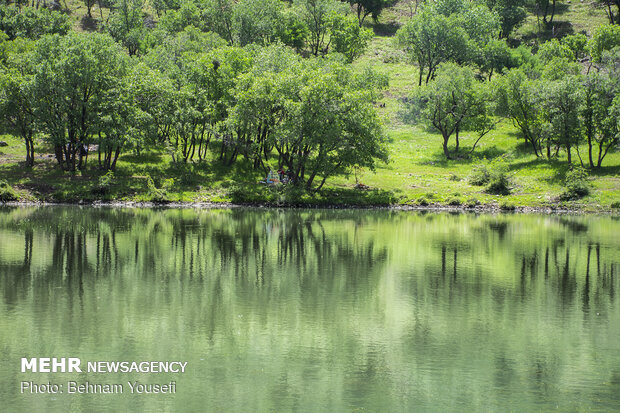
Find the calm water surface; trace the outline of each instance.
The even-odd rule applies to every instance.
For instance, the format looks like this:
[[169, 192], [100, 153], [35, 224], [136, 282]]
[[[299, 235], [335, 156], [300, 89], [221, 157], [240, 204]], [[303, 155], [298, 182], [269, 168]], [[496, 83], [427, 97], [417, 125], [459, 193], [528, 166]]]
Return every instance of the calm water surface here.
[[[211, 411], [215, 412], [312, 411], [336, 412], [491, 411], [620, 411], [620, 219], [607, 216], [467, 215], [384, 211], [168, 210], [48, 207], [0, 209], [0, 403], [2, 411]], [[94, 373], [57, 374], [20, 372], [20, 357], [47, 357], [113, 361], [180, 360], [189, 362], [184, 374]], [[125, 384], [123, 395], [20, 394], [21, 381], [64, 384], [68, 381]], [[175, 395], [130, 395], [127, 380], [148, 383], [177, 382]]]

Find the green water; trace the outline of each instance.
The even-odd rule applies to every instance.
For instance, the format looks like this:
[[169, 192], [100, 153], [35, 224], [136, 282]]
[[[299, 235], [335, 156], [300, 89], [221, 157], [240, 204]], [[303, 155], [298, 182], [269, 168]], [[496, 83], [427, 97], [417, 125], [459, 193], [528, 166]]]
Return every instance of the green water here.
[[[325, 412], [504, 411], [620, 411], [620, 219], [606, 216], [486, 215], [381, 211], [198, 210], [169, 210], [48, 207], [0, 209], [0, 402], [1, 411], [137, 411], [254, 412], [321, 411]], [[88, 361], [187, 361], [185, 373], [21, 373], [21, 357], [79, 357], [84, 365]], [[124, 384], [124, 394], [67, 394], [67, 382]], [[176, 383], [176, 394], [129, 394], [128, 380], [146, 383]], [[64, 394], [22, 394], [21, 382], [63, 384]]]

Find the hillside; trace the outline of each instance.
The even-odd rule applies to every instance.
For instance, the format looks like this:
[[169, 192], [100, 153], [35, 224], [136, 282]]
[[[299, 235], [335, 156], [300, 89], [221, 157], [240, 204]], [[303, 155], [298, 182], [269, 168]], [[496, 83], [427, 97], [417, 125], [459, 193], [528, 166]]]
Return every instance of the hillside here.
[[[504, 119], [480, 141], [475, 150], [467, 155], [476, 138], [466, 131], [460, 136], [465, 155], [447, 160], [442, 151], [440, 134], [420, 125], [411, 125], [403, 120], [404, 105], [416, 89], [419, 72], [396, 43], [395, 33], [415, 12], [416, 2], [401, 1], [384, 10], [376, 23], [370, 17], [363, 24], [375, 32], [365, 52], [351, 64], [354, 71], [360, 72], [369, 67], [389, 80], [387, 85], [373, 105], [383, 121], [389, 159], [387, 163], [379, 162], [374, 172], [365, 167], [348, 169], [346, 174], [330, 178], [320, 192], [305, 191], [285, 185], [269, 186], [258, 184], [265, 174], [263, 170], [253, 168], [249, 161], [241, 159], [229, 167], [218, 161], [218, 151], [212, 148], [205, 160], [186, 164], [173, 163], [166, 149], [153, 147], [139, 154], [126, 150], [119, 158], [113, 177], [97, 167], [96, 153], [91, 154], [86, 168], [69, 173], [59, 168], [53, 155], [55, 148], [41, 139], [35, 145], [35, 166], [30, 169], [23, 167], [24, 152], [22, 139], [6, 134], [1, 139], [9, 145], [0, 149], [0, 178], [13, 187], [22, 201], [76, 202], [107, 201], [143, 202], [153, 200], [158, 187], [165, 192], [165, 202], [228, 202], [309, 205], [395, 205], [473, 207], [526, 207], [596, 211], [609, 210], [620, 206], [620, 153], [617, 148], [608, 154], [602, 167], [589, 171], [590, 194], [580, 199], [564, 199], [566, 174], [571, 168], [566, 161], [566, 153], [561, 151], [551, 160], [535, 156], [521, 138], [519, 130], [510, 119]], [[514, 47], [522, 44], [535, 48], [547, 40], [581, 32], [590, 37], [597, 27], [608, 22], [605, 12], [599, 3], [566, 1], [558, 2], [553, 24], [541, 30], [540, 19], [529, 10], [526, 20], [510, 37], [509, 44]], [[82, 32], [96, 31], [109, 16], [109, 9], [94, 5], [89, 19], [83, 2], [69, 0], [61, 4], [69, 11], [74, 30]], [[479, 168], [491, 168], [499, 164], [506, 168], [510, 195], [489, 194], [484, 186], [473, 186], [471, 178]], [[151, 6], [146, 4], [144, 10], [147, 17], [158, 20]], [[587, 153], [587, 146], [582, 141], [578, 147], [580, 156]], [[275, 170], [279, 164], [274, 156], [268, 165]], [[172, 185], [163, 184], [168, 177], [174, 180]], [[155, 186], [147, 184], [151, 177]], [[98, 190], [104, 184], [105, 191]]]

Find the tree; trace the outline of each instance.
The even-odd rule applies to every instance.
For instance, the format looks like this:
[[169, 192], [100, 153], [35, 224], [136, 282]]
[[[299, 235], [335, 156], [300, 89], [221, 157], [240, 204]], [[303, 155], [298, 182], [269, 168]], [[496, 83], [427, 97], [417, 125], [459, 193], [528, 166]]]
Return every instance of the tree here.
[[[620, 106], [620, 95], [613, 79], [606, 73], [591, 72], [583, 80], [584, 98], [581, 112], [586, 140], [588, 145], [588, 160], [590, 168], [600, 168], [605, 157], [610, 150], [617, 146], [620, 140], [620, 125], [618, 121], [618, 117]], [[595, 145], [598, 153], [594, 154]]]
[[[535, 155], [541, 157], [543, 152], [542, 147], [545, 140], [545, 123], [542, 109], [539, 82], [529, 79], [521, 69], [512, 69], [505, 75], [499, 79], [496, 96], [498, 113], [503, 116], [508, 117], [516, 127], [518, 127], [525, 142], [530, 145]], [[547, 156], [551, 157], [549, 146]]]
[[359, 27], [362, 27], [364, 21], [369, 15], [376, 21], [382, 12], [385, 8], [393, 6], [396, 2], [395, 0], [347, 0], [355, 10], [357, 15], [357, 19]]
[[338, 0], [293, 0], [299, 15], [309, 30], [309, 40], [310, 52], [317, 57], [319, 53], [326, 54], [328, 51], [330, 42], [329, 35], [333, 15], [344, 9], [343, 6]]
[[[447, 159], [452, 159], [459, 150], [460, 144], [460, 131], [471, 130], [477, 133], [478, 137], [473, 146], [472, 151], [480, 139], [493, 128], [494, 124], [491, 119], [490, 105], [492, 98], [485, 84], [477, 81], [472, 68], [451, 63], [444, 63], [438, 69], [436, 79], [425, 87], [418, 89], [411, 99], [407, 109], [407, 120], [413, 123], [422, 123], [440, 133], [443, 141], [442, 146], [444, 154]], [[449, 151], [449, 144], [453, 134], [455, 138], [455, 145], [454, 154]]]
[[122, 151], [134, 144], [140, 144], [136, 139], [138, 135], [137, 128], [141, 114], [134, 102], [132, 85], [128, 77], [123, 77], [114, 83], [109, 89], [102, 91], [100, 98], [99, 115], [94, 121], [94, 130], [97, 136], [98, 150], [98, 161], [100, 169], [109, 170], [115, 170], [117, 161]]
[[502, 73], [507, 68], [515, 67], [515, 62], [512, 53], [505, 40], [494, 39], [490, 41], [482, 48], [480, 56], [476, 62], [480, 68], [482, 72], [488, 74], [488, 78], [490, 81], [494, 73]]
[[204, 7], [202, 14], [204, 20], [207, 28], [219, 35], [228, 42], [229, 45], [232, 45], [234, 40], [234, 34], [233, 23], [234, 19], [233, 14], [233, 2], [230, 0], [206, 0], [202, 3]]
[[[620, 0], [599, 0], [599, 3], [602, 3], [608, 18], [610, 24], [620, 25]], [[613, 9], [614, 5], [616, 8], [615, 14]]]
[[600, 25], [595, 30], [589, 45], [592, 57], [594, 62], [600, 62], [605, 51], [609, 51], [618, 46], [620, 46], [620, 25]]
[[543, 23], [546, 25], [552, 25], [556, 10], [556, 0], [535, 0], [536, 13], [539, 17], [542, 13], [543, 19]]
[[52, 11], [45, 8], [35, 9], [31, 7], [27, 7], [20, 10], [19, 8], [6, 5], [0, 5], [0, 30], [8, 35], [9, 41], [19, 37], [24, 37], [32, 39], [37, 39], [46, 34], [59, 34], [64, 35], [71, 29], [71, 23], [69, 17], [65, 14], [56, 11]]
[[281, 6], [279, 0], [241, 0], [233, 6], [233, 16], [234, 32], [240, 46], [244, 46], [251, 43], [257, 43], [263, 45], [269, 44], [277, 38], [278, 28], [281, 22], [279, 10]]
[[351, 63], [365, 52], [369, 42], [374, 35], [371, 29], [360, 27], [354, 19], [349, 17], [337, 14], [333, 18], [331, 24], [331, 41], [333, 45], [333, 50], [344, 55], [349, 63]]
[[92, 14], [91, 12], [92, 8], [96, 3], [97, 0], [83, 0], [84, 3], [87, 9], [87, 16], [90, 18], [92, 18]]
[[584, 59], [588, 54], [588, 40], [587, 36], [581, 33], [570, 35], [566, 36], [561, 39], [561, 43], [570, 49], [572, 52], [575, 60]]
[[542, 91], [542, 99], [545, 119], [549, 126], [550, 135], [557, 145], [564, 148], [567, 154], [567, 162], [572, 165], [572, 148], [580, 144], [582, 133], [582, 124], [580, 114], [583, 96], [580, 79], [575, 76], [565, 76], [563, 79], [545, 82]]
[[305, 184], [306, 189], [313, 189], [316, 178], [322, 179], [315, 189], [319, 190], [329, 177], [342, 173], [354, 166], [374, 169], [377, 160], [387, 160], [387, 154], [383, 146], [383, 135], [380, 121], [370, 102], [369, 92], [355, 87], [350, 72], [336, 63], [334, 67], [310, 67], [301, 74], [290, 74], [301, 78], [297, 84], [299, 89], [287, 94], [284, 104], [285, 115], [275, 141], [274, 145], [284, 164], [293, 172], [296, 182]]
[[180, 6], [180, 2], [177, 0], [152, 0], [151, 4], [155, 10], [158, 17], [161, 17], [165, 13], [170, 10], [177, 10]]
[[412, 19], [407, 22], [397, 33], [398, 42], [412, 60], [418, 63], [419, 69], [419, 76], [418, 85], [422, 85], [423, 74], [426, 69], [426, 84], [430, 81], [441, 62], [464, 60], [468, 53], [468, 36], [464, 29], [458, 26], [453, 18], [448, 18], [441, 14], [435, 14], [430, 8], [426, 7]]
[[34, 138], [36, 131], [36, 119], [34, 113], [32, 91], [33, 74], [29, 59], [29, 54], [33, 46], [33, 42], [21, 39], [16, 39], [4, 47], [7, 56], [5, 66], [0, 69], [0, 118], [7, 129], [24, 140], [26, 151], [25, 165], [30, 168], [34, 163]]
[[513, 31], [521, 26], [527, 17], [527, 13], [525, 9], [526, 0], [487, 0], [488, 7], [498, 15], [501, 23], [501, 29], [500, 38], [508, 38]]
[[44, 37], [38, 41], [33, 54], [34, 79], [33, 86], [34, 106], [38, 124], [54, 146], [57, 160], [63, 168], [71, 170], [82, 167], [82, 150], [95, 130], [96, 120], [101, 116], [104, 92], [115, 88], [127, 69], [126, 56], [110, 36], [94, 33], [88, 34], [72, 32], [63, 37], [57, 35]]
[[167, 142], [174, 124], [174, 113], [171, 109], [175, 108], [176, 91], [172, 80], [162, 72], [150, 68], [145, 64], [141, 62], [131, 68], [127, 78], [127, 87], [132, 93], [131, 100], [135, 109], [135, 122], [137, 134], [134, 138], [134, 146], [138, 154], [145, 145], [163, 145]]
[[541, 61], [543, 65], [548, 65], [554, 59], [563, 59], [567, 61], [575, 61], [575, 53], [567, 44], [561, 43], [556, 39], [552, 39], [546, 42], [541, 45], [539, 49], [537, 54]]
[[142, 12], [143, 4], [143, 0], [116, 0], [115, 8], [109, 19], [107, 26], [108, 33], [119, 43], [126, 47], [130, 56], [135, 55], [141, 50], [145, 32], [144, 22]]

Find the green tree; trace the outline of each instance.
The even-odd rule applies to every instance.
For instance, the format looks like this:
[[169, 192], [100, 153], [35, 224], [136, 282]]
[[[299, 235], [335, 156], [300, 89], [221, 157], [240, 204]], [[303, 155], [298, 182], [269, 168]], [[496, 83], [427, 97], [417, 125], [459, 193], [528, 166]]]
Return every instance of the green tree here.
[[372, 30], [365, 28], [359, 26], [354, 18], [338, 14], [333, 17], [331, 24], [331, 42], [333, 46], [333, 50], [344, 55], [349, 63], [353, 61], [364, 53], [370, 41], [374, 35]]
[[543, 65], [547, 65], [554, 59], [564, 59], [567, 61], [575, 61], [575, 53], [567, 44], [561, 43], [556, 39], [551, 40], [546, 42], [541, 45], [537, 53]]
[[308, 28], [309, 32], [308, 42], [310, 47], [310, 52], [317, 57], [320, 53], [325, 54], [328, 52], [330, 41], [330, 33], [333, 14], [343, 11], [343, 4], [336, 0], [294, 0], [294, 4], [301, 19]]
[[[417, 90], [409, 101], [406, 114], [407, 120], [413, 123], [422, 123], [440, 133], [443, 141], [442, 146], [444, 154], [447, 159], [452, 159], [459, 150], [460, 144], [460, 132], [470, 130], [477, 133], [478, 137], [473, 146], [472, 151], [480, 139], [494, 127], [491, 117], [491, 107], [492, 97], [489, 92], [487, 85], [476, 80], [474, 71], [470, 67], [462, 66], [452, 63], [443, 63], [439, 68], [435, 80], [424, 87]], [[449, 149], [449, 144], [453, 135], [455, 139], [455, 148], [453, 154]]]
[[527, 0], [487, 0], [486, 4], [492, 11], [496, 12], [499, 17], [501, 24], [501, 30], [500, 37], [504, 38], [508, 38], [513, 31], [521, 26], [527, 17], [527, 13], [525, 7]]
[[[497, 94], [496, 98], [498, 113], [510, 119], [514, 126], [518, 127], [525, 142], [530, 145], [535, 155], [538, 157], [542, 156], [543, 150], [542, 148], [545, 140], [545, 123], [540, 94], [540, 81], [530, 80], [524, 72], [520, 69], [512, 69], [505, 75], [498, 80]], [[552, 156], [549, 148], [548, 157]]]
[[300, 51], [305, 47], [309, 32], [308, 28], [299, 15], [293, 10], [287, 9], [282, 11], [280, 17], [281, 23], [278, 27], [278, 31], [277, 36], [282, 43], [293, 48], [298, 51]]
[[0, 119], [7, 130], [23, 138], [26, 150], [25, 166], [30, 167], [34, 164], [34, 139], [36, 131], [36, 119], [34, 113], [32, 90], [33, 73], [29, 55], [33, 46], [33, 42], [22, 39], [16, 39], [3, 47], [7, 54], [5, 66], [0, 67]]
[[132, 93], [131, 100], [134, 106], [136, 134], [133, 138], [133, 146], [139, 154], [146, 145], [164, 146], [168, 140], [174, 125], [174, 114], [176, 91], [173, 81], [161, 71], [152, 69], [145, 64], [141, 62], [131, 68], [127, 78], [127, 88]]
[[575, 60], [583, 59], [587, 56], [589, 52], [588, 47], [588, 40], [587, 36], [581, 33], [570, 35], [566, 36], [561, 39], [561, 43], [570, 49], [572, 52]]
[[19, 8], [6, 5], [0, 5], [0, 30], [8, 35], [9, 41], [19, 37], [24, 37], [32, 39], [37, 39], [46, 34], [59, 34], [64, 35], [71, 29], [71, 23], [69, 17], [65, 14], [56, 11], [52, 11], [45, 8], [36, 9], [31, 7]]
[[618, 118], [620, 99], [620, 94], [616, 85], [617, 81], [611, 78], [608, 73], [591, 72], [583, 78], [583, 105], [581, 109], [581, 116], [583, 120], [584, 131], [588, 147], [588, 163], [591, 168], [600, 168], [605, 157], [611, 149], [617, 146], [620, 140], [620, 132]]
[[347, 0], [355, 10], [357, 15], [357, 21], [360, 28], [363, 24], [364, 20], [370, 15], [375, 22], [385, 8], [393, 6], [398, 1], [394, 0]]
[[107, 31], [115, 40], [123, 45], [127, 49], [130, 56], [135, 55], [143, 48], [143, 40], [145, 36], [145, 30], [143, 16], [143, 0], [116, 0], [114, 11], [109, 18], [107, 25]]
[[271, 43], [276, 39], [278, 31], [278, 27], [281, 23], [281, 20], [279, 11], [281, 4], [279, 0], [241, 0], [233, 7], [233, 17], [234, 31], [240, 46], [252, 43], [256, 43], [264, 45]]
[[308, 68], [301, 76], [300, 88], [294, 95], [289, 94], [284, 104], [286, 113], [275, 143], [275, 147], [284, 164], [294, 173], [296, 182], [303, 183], [307, 189], [313, 189], [317, 178], [322, 180], [315, 189], [319, 190], [329, 177], [342, 173], [354, 166], [374, 169], [377, 160], [387, 160], [387, 154], [384, 148], [381, 124], [371, 102], [368, 91], [356, 89], [346, 77], [346, 68], [337, 65], [331, 71], [326, 68]]
[[565, 76], [563, 79], [545, 82], [542, 91], [542, 100], [545, 119], [549, 126], [549, 132], [552, 138], [557, 145], [565, 149], [568, 163], [572, 165], [572, 149], [580, 144], [582, 133], [582, 123], [580, 115], [583, 98], [583, 93], [580, 80], [577, 76]]
[[419, 69], [418, 85], [422, 85], [423, 75], [426, 70], [426, 84], [430, 81], [441, 62], [464, 60], [469, 51], [468, 47], [469, 39], [464, 29], [456, 24], [453, 18], [446, 17], [441, 14], [435, 14], [432, 9], [427, 7], [404, 25], [397, 33], [398, 42], [408, 55], [412, 61], [417, 62]]
[[618, 46], [620, 46], [620, 25], [600, 25], [595, 30], [589, 45], [592, 57], [594, 62], [600, 62], [605, 51], [609, 51]]
[[62, 167], [71, 170], [82, 167], [81, 153], [83, 145], [89, 144], [89, 139], [95, 130], [96, 120], [100, 117], [105, 92], [116, 87], [126, 70], [126, 56], [112, 38], [106, 35], [97, 34], [70, 33], [66, 36], [45, 36], [38, 41], [33, 54], [34, 77], [33, 88], [35, 111], [38, 124], [54, 146], [57, 160]]
[[136, 139], [138, 135], [136, 128], [139, 124], [138, 120], [140, 116], [139, 110], [133, 101], [134, 93], [129, 77], [122, 77], [118, 82], [114, 82], [111, 87], [103, 91], [100, 96], [99, 115], [94, 121], [94, 132], [97, 136], [99, 168], [106, 170], [115, 170], [117, 161], [122, 152], [130, 147], [139, 143]]
[[202, 3], [204, 7], [202, 15], [208, 29], [216, 33], [228, 42], [229, 45], [232, 45], [234, 40], [234, 32], [233, 23], [234, 19], [233, 14], [233, 2], [230, 0], [206, 0]]
[[477, 63], [483, 73], [487, 73], [489, 81], [491, 79], [494, 73], [502, 73], [506, 68], [510, 68], [516, 65], [515, 60], [505, 40], [495, 39], [488, 42], [481, 50]]

